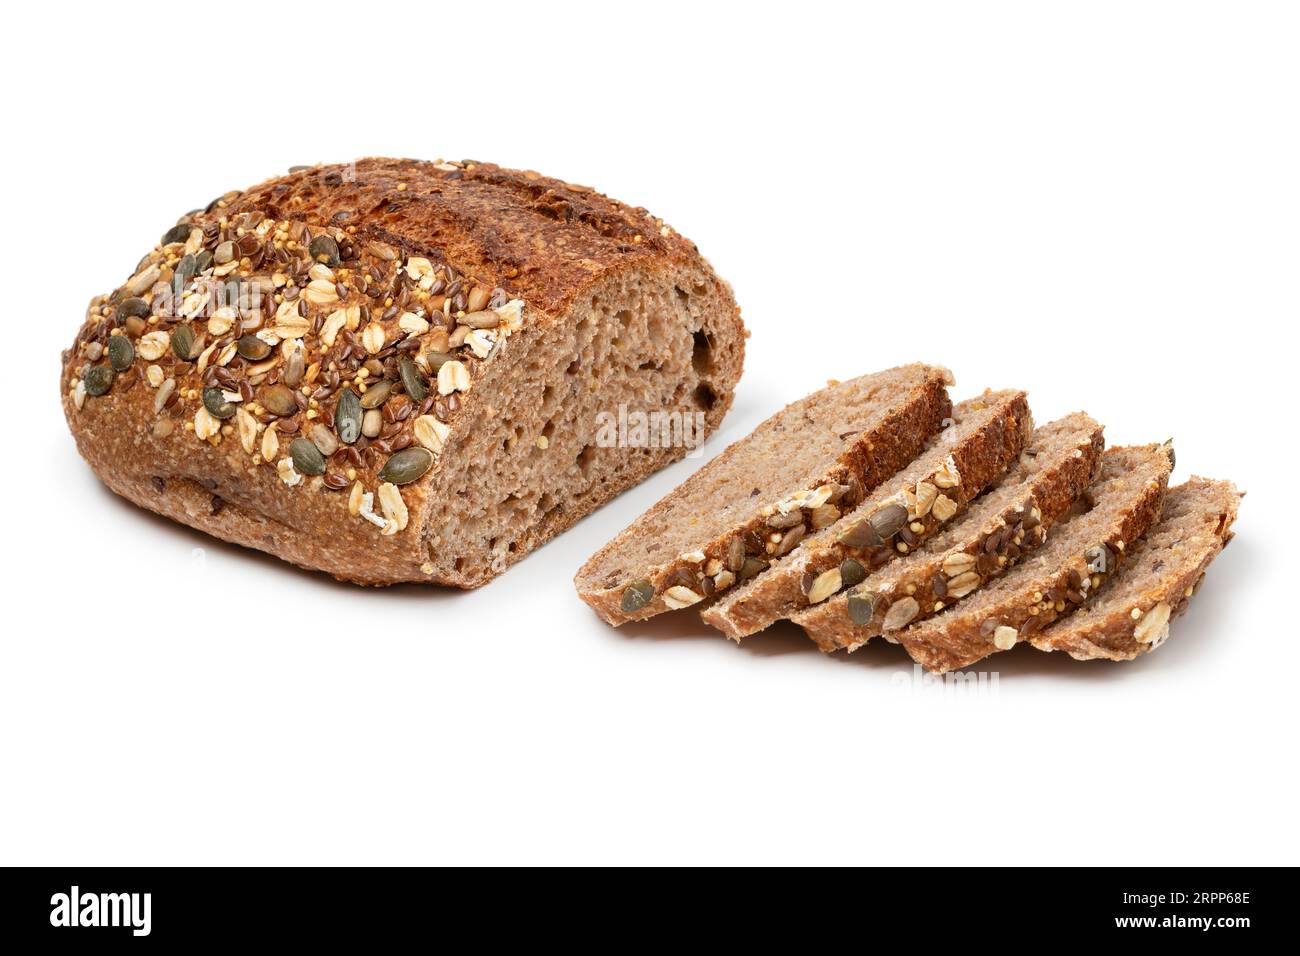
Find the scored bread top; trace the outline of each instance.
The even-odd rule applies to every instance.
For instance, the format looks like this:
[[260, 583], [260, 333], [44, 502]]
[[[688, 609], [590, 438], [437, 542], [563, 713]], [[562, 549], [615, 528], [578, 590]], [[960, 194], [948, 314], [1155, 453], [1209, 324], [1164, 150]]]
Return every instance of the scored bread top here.
[[1160, 647], [1169, 634], [1169, 620], [1182, 612], [1199, 586], [1207, 568], [1231, 538], [1241, 496], [1232, 483], [1195, 477], [1169, 490], [1159, 522], [1131, 550], [1122, 568], [1077, 610], [1029, 639], [1035, 648], [1046, 651], [1064, 651], [1077, 660], [1098, 659], [1129, 660]]
[[886, 565], [858, 584], [792, 617], [824, 651], [855, 649], [882, 632], [887, 611], [894, 600], [910, 597], [916, 602], [914, 622], [930, 617], [981, 587], [984, 583], [1009, 569], [1045, 539], [1048, 530], [1066, 515], [1076, 500], [1097, 477], [1104, 442], [1102, 425], [1080, 411], [1036, 429], [1019, 460], [996, 485], [974, 502], [970, 508], [917, 550]]
[[857, 583], [865, 573], [924, 543], [1020, 456], [1033, 425], [1024, 391], [988, 392], [958, 404], [953, 411], [953, 422], [913, 461], [881, 485], [854, 510], [839, 520], [812, 526], [817, 530], [792, 549], [780, 550], [781, 515], [769, 515], [767, 532], [778, 562], [749, 583], [724, 596], [700, 614], [704, 621], [737, 641], [837, 592], [846, 582]]
[[910, 617], [886, 618], [885, 637], [902, 643], [913, 659], [931, 671], [943, 672], [967, 665], [993, 653], [1010, 649], [1083, 603], [1124, 558], [1126, 549], [1150, 528], [1160, 513], [1172, 464], [1169, 447], [1154, 445], [1111, 448], [1103, 456], [1101, 476], [1082, 496], [1089, 509], [1057, 526], [1033, 556], [953, 607], [909, 628]]
[[947, 369], [911, 364], [832, 385], [786, 407], [700, 469], [587, 561], [574, 579], [580, 596], [607, 622], [615, 625], [696, 603], [752, 575], [770, 554], [766, 549], [767, 516], [776, 511], [796, 518], [790, 529], [814, 513], [838, 515], [915, 456], [952, 410], [945, 387], [952, 378]]

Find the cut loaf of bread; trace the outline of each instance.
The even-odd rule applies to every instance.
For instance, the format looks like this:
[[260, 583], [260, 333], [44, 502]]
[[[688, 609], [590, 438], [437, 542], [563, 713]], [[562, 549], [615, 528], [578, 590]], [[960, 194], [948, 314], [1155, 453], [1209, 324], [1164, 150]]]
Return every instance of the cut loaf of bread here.
[[[695, 604], [761, 571], [770, 560], [794, 547], [804, 530], [835, 518], [918, 454], [952, 409], [945, 386], [952, 381], [948, 370], [922, 365], [909, 365], [831, 385], [786, 407], [704, 466], [589, 559], [574, 578], [578, 593], [606, 622], [616, 625]], [[768, 518], [778, 512], [787, 519], [780, 544], [772, 547]]]
[[1209, 566], [1230, 539], [1241, 495], [1230, 482], [1195, 478], [1168, 491], [1160, 520], [1130, 551], [1122, 567], [1075, 612], [1032, 636], [1029, 641], [1040, 651], [1064, 651], [1076, 659], [1131, 660], [1160, 646], [1168, 637], [1170, 620], [1185, 610]]
[[1047, 532], [1068, 514], [1075, 501], [1097, 477], [1104, 442], [1102, 425], [1081, 411], [1037, 429], [1016, 465], [962, 514], [920, 548], [869, 575], [864, 581], [792, 617], [825, 652], [845, 648], [851, 651], [883, 632], [886, 616], [892, 606], [896, 618], [907, 614], [916, 623], [944, 610], [1015, 565], [1046, 539]]
[[[919, 546], [933, 535], [1013, 463], [1022, 451], [1033, 427], [1024, 391], [987, 392], [954, 407], [952, 423], [913, 461], [874, 490], [852, 511], [834, 523], [813, 521], [813, 533], [751, 581], [721, 597], [701, 614], [704, 621], [737, 641], [834, 594], [847, 584], [859, 582], [866, 573]], [[777, 509], [767, 516], [768, 543], [779, 541], [790, 518]]]
[[1010, 649], [1085, 602], [1125, 557], [1126, 549], [1150, 529], [1160, 514], [1171, 466], [1171, 450], [1163, 445], [1112, 448], [1103, 455], [1101, 477], [1083, 494], [1089, 509], [1057, 526], [1033, 556], [953, 607], [909, 628], [906, 620], [887, 621], [884, 637], [902, 643], [912, 658], [930, 671], [943, 672], [969, 665], [993, 653]]
[[[480, 585], [602, 504], [683, 455], [717, 426], [730, 406], [742, 365], [745, 332], [731, 291], [690, 243], [660, 220], [579, 185], [482, 163], [370, 159], [342, 166], [301, 168], [182, 216], [115, 292], [95, 298], [62, 367], [63, 407], [79, 451], [109, 488], [137, 504], [212, 535], [362, 584], [420, 581], [465, 587]], [[665, 416], [692, 428], [691, 440], [627, 447], [601, 440], [603, 419], [623, 410]]]

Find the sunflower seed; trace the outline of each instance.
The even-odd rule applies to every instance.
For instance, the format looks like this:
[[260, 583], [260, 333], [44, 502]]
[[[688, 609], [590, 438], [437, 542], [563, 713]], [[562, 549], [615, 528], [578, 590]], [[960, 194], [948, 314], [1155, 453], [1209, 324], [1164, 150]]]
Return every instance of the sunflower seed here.
[[308, 431], [308, 437], [326, 458], [334, 454], [339, 449], [339, 441], [326, 425], [316, 421]]
[[432, 453], [424, 447], [416, 445], [401, 450], [392, 455], [379, 473], [379, 479], [398, 485], [408, 484], [417, 480], [429, 471], [434, 461]]
[[363, 435], [368, 438], [377, 438], [381, 433], [383, 425], [383, 418], [382, 413], [378, 408], [367, 410], [363, 413], [361, 430]]
[[992, 637], [993, 643], [996, 648], [1000, 650], [1009, 650], [1016, 644], [1018, 635], [1016, 629], [1005, 625], [1000, 625], [993, 630]]
[[744, 544], [741, 538], [737, 536], [732, 538], [728, 544], [726, 563], [727, 568], [733, 573], [738, 573], [743, 569], [746, 557]]
[[496, 328], [500, 322], [500, 315], [494, 311], [477, 311], [468, 313], [458, 320], [461, 325], [468, 326], [473, 329], [483, 329]]
[[321, 451], [313, 442], [306, 438], [298, 438], [291, 442], [289, 450], [294, 466], [298, 472], [305, 475], [316, 476], [323, 475], [326, 467], [325, 459]]
[[882, 626], [882, 630], [896, 630], [903, 627], [912, 621], [920, 611], [919, 603], [912, 597], [908, 596], [903, 598], [891, 605], [886, 613]]
[[816, 576], [807, 593], [808, 604], [816, 604], [822, 602], [838, 591], [842, 585], [842, 577], [839, 568], [832, 568]]

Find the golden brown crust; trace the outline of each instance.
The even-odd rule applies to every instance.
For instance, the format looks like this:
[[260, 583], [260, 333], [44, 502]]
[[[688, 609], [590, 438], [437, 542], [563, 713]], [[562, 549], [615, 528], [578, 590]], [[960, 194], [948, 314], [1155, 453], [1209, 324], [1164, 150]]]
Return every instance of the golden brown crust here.
[[[521, 531], [509, 552], [460, 572], [453, 542], [441, 542], [443, 562], [429, 560], [435, 530], [424, 525], [432, 505], [460, 492], [448, 464], [459, 451], [482, 456], [474, 431], [499, 415], [507, 380], [537, 374], [534, 359], [584, 296], [628, 275], [663, 284], [693, 282], [690, 291], [711, 305], [689, 321], [713, 346], [704, 434], [714, 430], [729, 407], [743, 359], [743, 328], [730, 291], [688, 242], [658, 220], [584, 188], [487, 164], [438, 164], [378, 159], [295, 171], [183, 217], [118, 291], [94, 299], [73, 348], [64, 353], [61, 389], [66, 416], [80, 452], [111, 489], [144, 507], [226, 539], [362, 584], [419, 581], [475, 587], [623, 490], [687, 452], [684, 447], [656, 449], [634, 457], [568, 507], [551, 509]], [[374, 409], [375, 433], [342, 443], [336, 417], [346, 392], [363, 401], [391, 396]], [[427, 471], [410, 481], [392, 475], [399, 452]], [[324, 455], [300, 457], [293, 444], [310, 437]]]
[[408, 159], [367, 158], [352, 164], [312, 167], [264, 182], [229, 201], [231, 214], [255, 209], [275, 219], [284, 218], [343, 228], [355, 227], [358, 239], [391, 243], [438, 262], [449, 261], [461, 272], [506, 289], [550, 321], [564, 313], [578, 292], [610, 268], [625, 268], [650, 261], [698, 261], [697, 247], [645, 210], [631, 208], [591, 189], [528, 171], [519, 171], [479, 162], [433, 163]]

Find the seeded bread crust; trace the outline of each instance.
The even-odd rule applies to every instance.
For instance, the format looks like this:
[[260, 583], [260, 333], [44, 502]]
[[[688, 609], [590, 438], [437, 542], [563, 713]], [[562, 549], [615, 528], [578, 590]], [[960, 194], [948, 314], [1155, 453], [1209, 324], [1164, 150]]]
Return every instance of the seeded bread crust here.
[[1064, 651], [1077, 660], [1130, 660], [1159, 648], [1169, 636], [1169, 621], [1184, 612], [1203, 580], [1207, 568], [1232, 538], [1241, 495], [1232, 483], [1195, 477], [1168, 492], [1160, 522], [1134, 547], [1123, 568], [1080, 609], [1029, 639], [1035, 648], [1045, 651]]
[[[915, 364], [838, 383], [791, 404], [759, 425], [749, 436], [730, 446], [629, 526], [584, 564], [574, 579], [580, 597], [606, 622], [615, 626], [698, 603], [744, 579], [754, 565], [771, 556], [764, 547], [768, 515], [777, 510], [799, 516], [827, 506], [854, 502], [913, 458], [952, 410], [946, 387], [953, 380], [947, 369]], [[807, 480], [803, 489], [780, 501], [756, 499], [734, 525], [656, 563], [624, 568], [617, 556], [632, 549], [639, 553], [659, 537], [678, 503], [708, 488], [717, 476], [726, 474], [753, 443], [777, 443], [792, 430], [827, 427], [815, 413], [828, 394], [870, 393], [902, 378], [907, 387], [881, 409], [869, 427], [847, 426], [842, 449], [824, 471]], [[780, 461], [771, 464], [776, 469], [799, 467], [801, 463]]]
[[[703, 620], [737, 642], [840, 590], [846, 561], [857, 562], [858, 569], [873, 570], [929, 539], [1014, 462], [1025, 446], [1032, 428], [1032, 418], [1024, 391], [989, 392], [958, 405], [953, 416], [960, 423], [966, 415], [991, 410], [980, 425], [950, 442], [943, 432], [918, 458], [881, 486], [852, 512], [805, 541], [751, 582], [700, 612]], [[891, 510], [901, 518], [887, 534], [876, 533], [875, 528]], [[920, 463], [932, 457], [935, 463], [912, 475]], [[870, 542], [860, 539], [866, 532]]]
[[[851, 652], [882, 633], [890, 602], [876, 597], [913, 596], [917, 602], [914, 623], [933, 616], [1012, 567], [1044, 540], [1048, 531], [1065, 516], [1085, 489], [1097, 478], [1104, 442], [1102, 426], [1081, 411], [1037, 430], [1020, 462], [1002, 481], [1014, 484], [1014, 495], [995, 513], [972, 525], [983, 498], [973, 503], [971, 512], [924, 548], [883, 568], [859, 584], [791, 617], [825, 653], [845, 648]], [[1052, 460], [1040, 463], [1028, 457], [1043, 435], [1060, 433], [1067, 443], [1052, 451]], [[1025, 467], [1037, 468], [1025, 477]]]
[[[362, 585], [417, 581], [476, 588], [625, 489], [687, 453], [688, 445], [633, 449], [597, 447], [595, 414], [621, 405], [701, 417], [702, 437], [714, 431], [729, 408], [743, 363], [744, 329], [732, 294], [690, 243], [661, 221], [579, 185], [487, 164], [368, 159], [353, 164], [299, 169], [185, 215], [113, 294], [96, 297], [62, 367], [62, 403], [79, 451], [109, 488], [136, 504], [214, 535]], [[345, 391], [375, 407], [339, 424]], [[159, 309], [174, 282], [180, 290], [171, 309]], [[364, 419], [367, 431], [351, 442], [343, 440]]]
[[[941, 673], [969, 665], [994, 653], [1010, 649], [1081, 605], [1122, 564], [1127, 549], [1152, 527], [1161, 512], [1171, 466], [1171, 450], [1163, 445], [1110, 448], [1103, 457], [1102, 476], [1084, 495], [1096, 502], [1089, 512], [1074, 517], [1055, 528], [1038, 554], [968, 600], [916, 625], [885, 631], [885, 638], [902, 643], [911, 657], [929, 671]], [[1054, 553], [1069, 543], [1068, 554]]]

